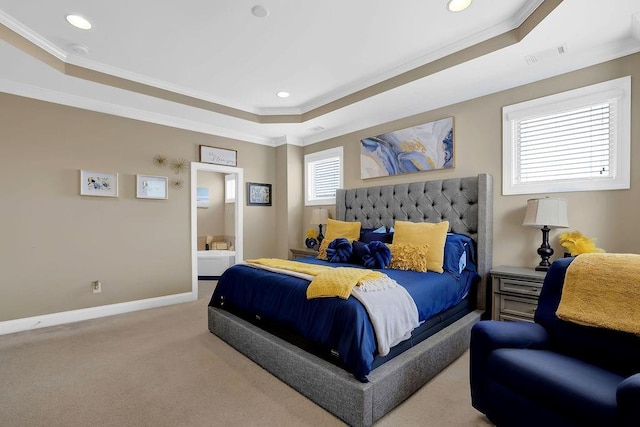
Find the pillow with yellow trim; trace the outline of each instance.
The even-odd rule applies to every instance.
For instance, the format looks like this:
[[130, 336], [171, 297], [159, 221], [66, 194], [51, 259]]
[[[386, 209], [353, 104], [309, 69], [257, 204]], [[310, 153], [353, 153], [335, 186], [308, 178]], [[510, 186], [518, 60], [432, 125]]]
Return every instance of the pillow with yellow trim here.
[[392, 242], [393, 244], [400, 243], [408, 243], [418, 245], [429, 244], [429, 250], [427, 260], [427, 266], [428, 270], [440, 273], [444, 271], [443, 267], [444, 259], [444, 248], [449, 227], [449, 221], [444, 221], [437, 223], [428, 223], [430, 222], [417, 223], [406, 221], [395, 221], [394, 226], [395, 230]]
[[402, 270], [411, 270], [419, 272], [427, 272], [428, 268], [428, 259], [429, 245], [427, 244], [397, 243], [387, 245], [391, 252], [391, 261], [388, 268]]
[[358, 239], [360, 235], [361, 222], [348, 222], [330, 219], [327, 219], [327, 226], [325, 236], [319, 248], [319, 252], [316, 258], [323, 260], [327, 260], [327, 255], [326, 250], [329, 244], [334, 240], [341, 237], [346, 239], [351, 242]]

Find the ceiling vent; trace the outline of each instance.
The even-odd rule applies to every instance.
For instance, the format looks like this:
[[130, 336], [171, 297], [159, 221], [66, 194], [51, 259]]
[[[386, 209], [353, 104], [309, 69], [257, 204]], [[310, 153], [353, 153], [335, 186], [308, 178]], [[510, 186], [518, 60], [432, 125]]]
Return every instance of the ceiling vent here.
[[569, 52], [566, 44], [564, 44], [559, 46], [541, 51], [534, 54], [525, 56], [525, 60], [528, 65], [531, 65], [540, 62], [563, 55]]

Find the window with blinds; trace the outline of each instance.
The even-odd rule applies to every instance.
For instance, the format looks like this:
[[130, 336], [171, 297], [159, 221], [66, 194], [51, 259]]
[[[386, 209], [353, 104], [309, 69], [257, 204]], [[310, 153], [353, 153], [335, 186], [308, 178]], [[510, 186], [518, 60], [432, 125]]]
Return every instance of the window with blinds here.
[[343, 152], [342, 147], [336, 148], [310, 154], [305, 156], [305, 205], [311, 205], [334, 204], [335, 200], [336, 189], [341, 188], [343, 181], [342, 165], [343, 161]]
[[503, 136], [504, 163], [503, 168], [503, 194], [521, 194], [630, 188], [630, 78], [624, 78], [503, 108], [504, 131]]

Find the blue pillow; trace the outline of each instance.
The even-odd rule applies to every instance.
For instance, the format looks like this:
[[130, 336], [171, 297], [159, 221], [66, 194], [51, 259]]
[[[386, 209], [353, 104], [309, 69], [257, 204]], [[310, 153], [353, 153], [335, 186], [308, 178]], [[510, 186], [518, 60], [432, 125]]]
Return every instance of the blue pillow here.
[[340, 237], [342, 238], [337, 238], [330, 243], [329, 244], [326, 250], [327, 254], [327, 260], [332, 263], [344, 263], [348, 262], [351, 256], [353, 251], [351, 242], [348, 239]]
[[359, 241], [352, 241], [352, 254], [349, 260], [349, 263], [361, 265], [364, 265], [364, 259], [365, 255], [371, 254], [367, 244]]
[[353, 250], [349, 262], [353, 264], [363, 265], [367, 268], [372, 269], [383, 269], [387, 267], [391, 260], [391, 251], [383, 242], [377, 241], [373, 241], [369, 243], [364, 243], [359, 241], [355, 241], [351, 244]]
[[466, 268], [468, 263], [473, 263], [475, 266], [475, 257], [474, 242], [472, 238], [463, 234], [451, 233], [447, 233], [444, 251], [444, 256], [443, 269], [452, 273], [458, 275]]
[[364, 255], [363, 259], [365, 267], [371, 269], [384, 269], [390, 264], [391, 260], [391, 252], [389, 248], [385, 243], [378, 241], [374, 241], [366, 245], [369, 253]]
[[379, 241], [385, 243], [391, 243], [393, 238], [393, 233], [368, 232], [361, 235], [359, 240], [364, 243], [370, 243], [374, 241]]

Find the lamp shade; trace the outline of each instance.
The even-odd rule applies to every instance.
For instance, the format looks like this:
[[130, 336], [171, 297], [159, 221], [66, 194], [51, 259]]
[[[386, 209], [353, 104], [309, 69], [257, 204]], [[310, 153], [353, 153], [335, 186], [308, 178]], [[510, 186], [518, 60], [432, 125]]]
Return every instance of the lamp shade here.
[[327, 223], [328, 215], [328, 210], [324, 208], [317, 208], [312, 211], [310, 222], [311, 225], [320, 225], [325, 224]]
[[550, 228], [564, 228], [568, 227], [567, 212], [567, 200], [559, 198], [548, 198], [530, 199], [527, 202], [527, 208], [523, 224], [524, 226], [541, 227], [546, 226]]

